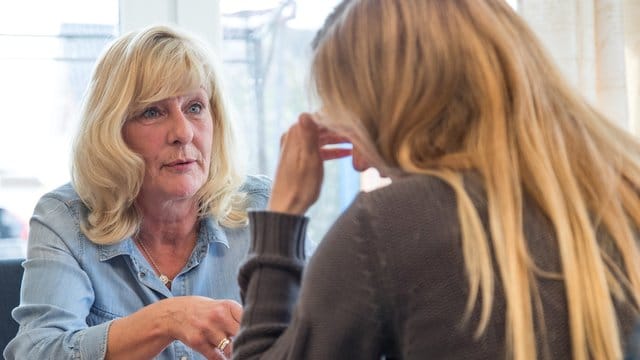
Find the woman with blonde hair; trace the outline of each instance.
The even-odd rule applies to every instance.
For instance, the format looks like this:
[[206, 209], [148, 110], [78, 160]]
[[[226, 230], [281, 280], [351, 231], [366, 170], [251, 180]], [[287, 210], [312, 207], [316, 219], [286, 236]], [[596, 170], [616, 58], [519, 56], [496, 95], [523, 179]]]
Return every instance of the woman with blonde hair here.
[[221, 359], [231, 354], [230, 338], [238, 331], [241, 314], [236, 274], [249, 246], [247, 207], [262, 208], [266, 205], [270, 185], [265, 178], [240, 175], [234, 154], [230, 120], [226, 113], [217, 71], [206, 47], [191, 35], [169, 26], [154, 26], [118, 37], [98, 60], [87, 92], [74, 152], [72, 182], [42, 196], [32, 216], [20, 306], [12, 314], [21, 327], [17, 336], [4, 351], [5, 359], [178, 359]]
[[[525, 22], [503, 0], [343, 0], [315, 39], [312, 74], [323, 107], [319, 115], [303, 114], [283, 137], [280, 161], [267, 211], [250, 212], [253, 239], [250, 257], [241, 269], [240, 280], [245, 310], [234, 350], [236, 358], [355, 359], [397, 358], [414, 359], [620, 359], [640, 304], [640, 259], [636, 233], [640, 224], [640, 145], [634, 138], [616, 127], [566, 84]], [[373, 166], [392, 179], [390, 186], [359, 195], [326, 235], [307, 266], [303, 267], [305, 212], [316, 200], [322, 184], [322, 161], [344, 155], [324, 146], [338, 140], [332, 131], [353, 143], [353, 165], [360, 170]]]

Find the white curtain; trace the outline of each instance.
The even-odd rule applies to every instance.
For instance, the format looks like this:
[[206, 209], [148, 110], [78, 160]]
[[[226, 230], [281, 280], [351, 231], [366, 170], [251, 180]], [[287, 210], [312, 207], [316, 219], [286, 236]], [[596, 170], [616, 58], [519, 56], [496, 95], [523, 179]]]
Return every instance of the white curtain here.
[[577, 88], [597, 107], [621, 126], [638, 134], [640, 130], [640, 0], [518, 0], [518, 12], [524, 17], [545, 45], [569, 81]]

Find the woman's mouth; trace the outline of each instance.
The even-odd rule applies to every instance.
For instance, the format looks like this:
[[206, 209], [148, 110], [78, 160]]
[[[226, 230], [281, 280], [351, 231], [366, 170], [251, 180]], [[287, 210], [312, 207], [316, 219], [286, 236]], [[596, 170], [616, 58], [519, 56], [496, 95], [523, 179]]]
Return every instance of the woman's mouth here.
[[189, 170], [193, 164], [197, 162], [193, 159], [180, 159], [171, 162], [164, 165], [163, 166], [180, 172]]

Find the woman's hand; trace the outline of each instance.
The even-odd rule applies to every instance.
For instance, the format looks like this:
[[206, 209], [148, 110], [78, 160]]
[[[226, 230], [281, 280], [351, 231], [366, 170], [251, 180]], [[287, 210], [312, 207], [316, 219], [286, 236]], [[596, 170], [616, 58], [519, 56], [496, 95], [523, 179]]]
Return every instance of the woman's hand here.
[[155, 357], [174, 340], [178, 340], [208, 358], [218, 360], [230, 358], [232, 350], [231, 342], [225, 345], [222, 351], [218, 348], [224, 339], [229, 339], [235, 336], [239, 330], [242, 313], [242, 306], [233, 300], [215, 300], [210, 298], [197, 296], [181, 296], [167, 299], [154, 303], [129, 316], [114, 321], [109, 330], [107, 350], [107, 359], [147, 359]]
[[304, 113], [299, 116], [298, 122], [292, 125], [288, 131], [284, 133], [281, 139], [281, 153], [270, 200], [267, 209], [273, 211], [298, 215], [304, 214], [318, 199], [323, 179], [323, 161], [333, 159], [345, 157], [351, 155], [351, 149], [337, 148], [322, 148], [326, 145], [344, 143], [348, 142], [345, 138], [339, 136], [324, 128], [319, 127], [312, 119], [310, 114]]
[[169, 334], [172, 339], [180, 340], [186, 345], [197, 351], [209, 359], [216, 359], [230, 357], [232, 350], [232, 342], [225, 345], [222, 352], [218, 347], [224, 339], [229, 339], [235, 336], [239, 330], [242, 313], [242, 306], [233, 300], [214, 300], [206, 297], [192, 296], [172, 298], [173, 302], [163, 314], [169, 327]]

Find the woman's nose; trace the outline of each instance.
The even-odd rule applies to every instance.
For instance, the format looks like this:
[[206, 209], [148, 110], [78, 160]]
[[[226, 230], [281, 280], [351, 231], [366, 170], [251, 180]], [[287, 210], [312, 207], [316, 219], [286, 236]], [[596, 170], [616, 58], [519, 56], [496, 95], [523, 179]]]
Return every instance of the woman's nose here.
[[179, 107], [174, 107], [170, 114], [170, 127], [168, 135], [168, 142], [172, 144], [186, 144], [191, 142], [194, 136], [194, 132], [192, 124], [189, 118], [183, 113]]

